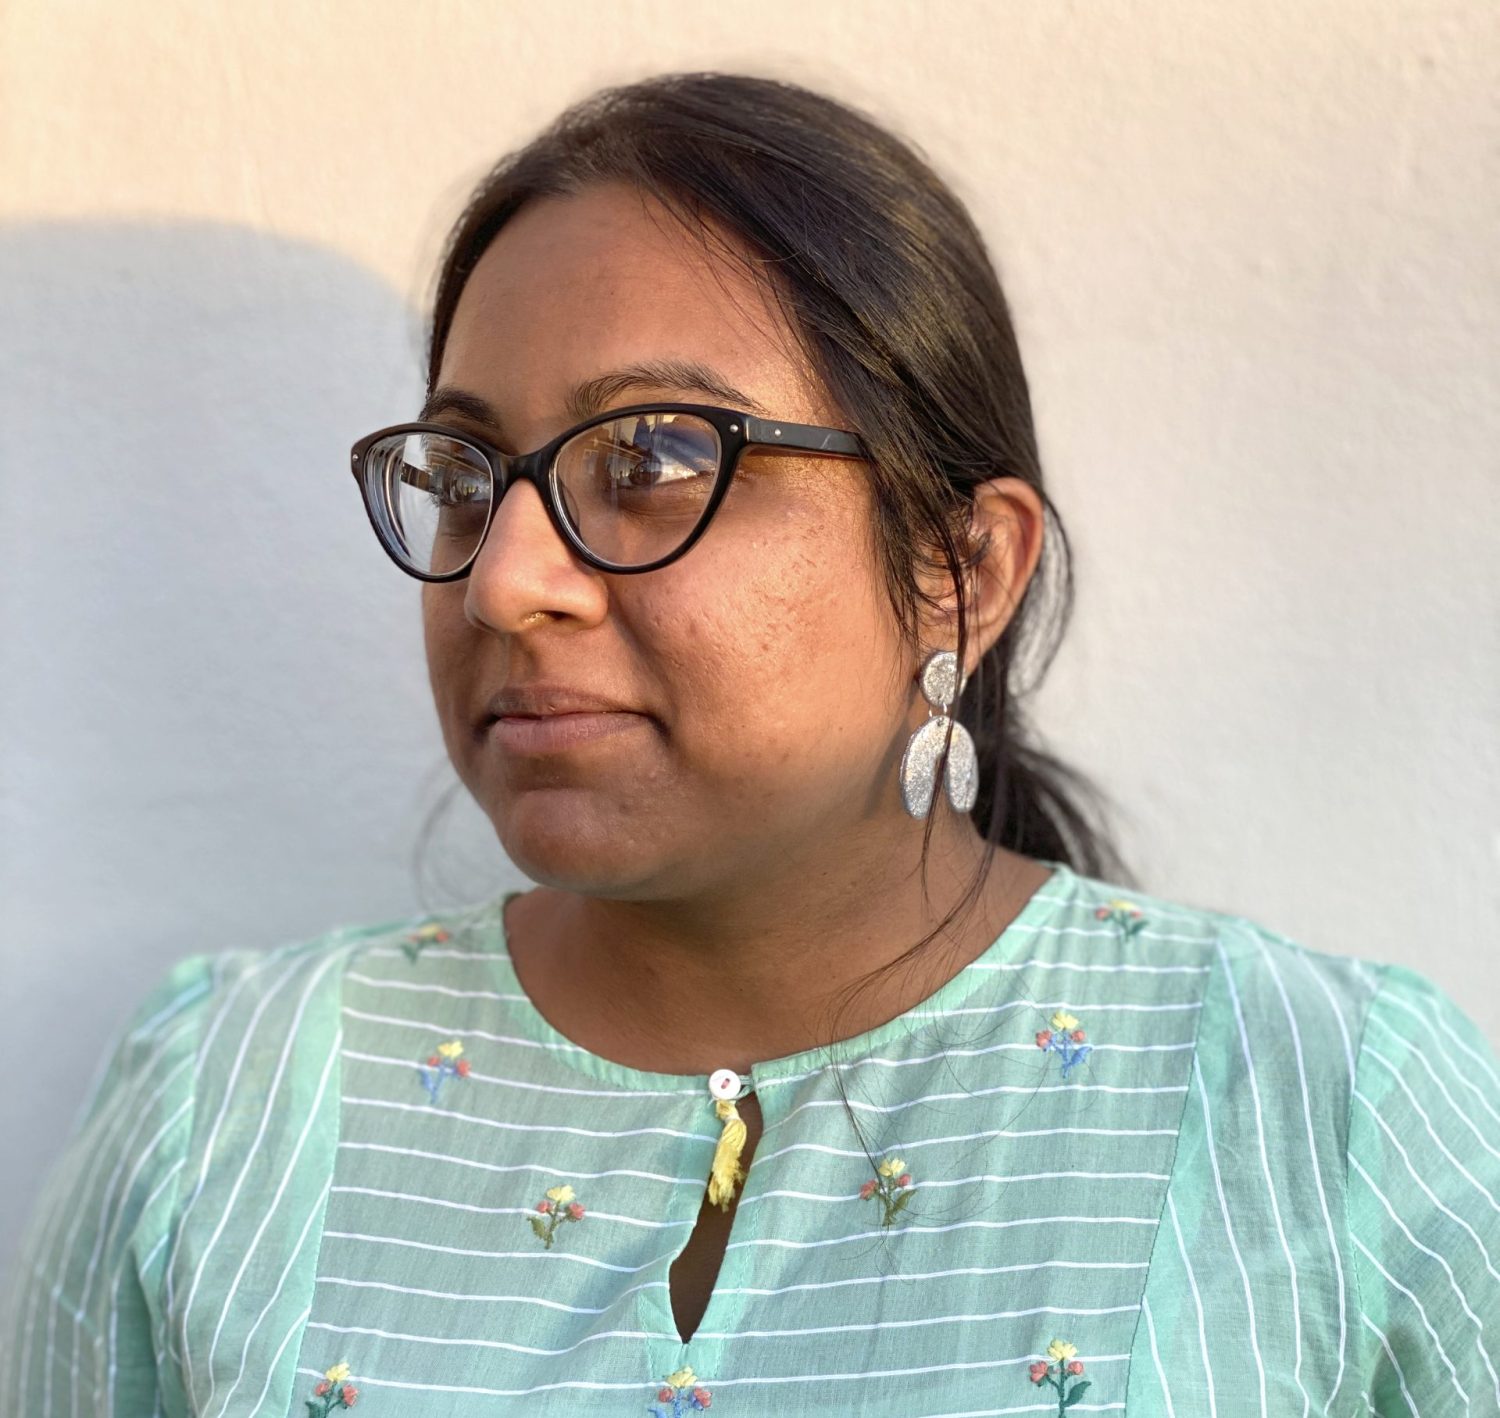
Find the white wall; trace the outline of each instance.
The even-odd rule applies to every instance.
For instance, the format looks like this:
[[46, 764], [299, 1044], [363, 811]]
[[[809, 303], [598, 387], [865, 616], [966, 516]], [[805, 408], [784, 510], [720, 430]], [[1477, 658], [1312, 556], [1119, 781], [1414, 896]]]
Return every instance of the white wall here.
[[189, 952], [272, 943], [490, 893], [515, 877], [468, 799], [432, 846], [443, 875], [419, 896], [411, 860], [422, 817], [451, 778], [426, 687], [414, 583], [399, 577], [371, 538], [345, 459], [353, 436], [416, 412], [421, 308], [446, 226], [479, 173], [567, 102], [602, 84], [674, 67], [738, 68], [806, 81], [857, 101], [915, 138], [972, 205], [996, 253], [1027, 355], [1048, 476], [1078, 551], [1079, 612], [1038, 708], [1055, 746], [1094, 774], [1122, 803], [1121, 835], [1149, 890], [1244, 913], [1319, 948], [1417, 965], [1442, 983], [1500, 1040], [1500, 408], [1495, 397], [1500, 296], [1500, 10], [1490, 0], [1009, 3], [635, 3], [258, 4], [12, 0], [0, 14], [0, 934], [7, 1145], [0, 1153], [0, 1253], [5, 1259], [110, 1034], [169, 962]]

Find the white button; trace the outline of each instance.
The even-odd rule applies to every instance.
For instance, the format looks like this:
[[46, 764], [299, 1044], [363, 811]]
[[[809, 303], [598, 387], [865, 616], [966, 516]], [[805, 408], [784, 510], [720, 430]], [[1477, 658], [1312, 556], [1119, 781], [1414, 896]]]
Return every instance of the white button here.
[[734, 1099], [739, 1095], [742, 1084], [740, 1076], [732, 1069], [720, 1068], [711, 1074], [709, 1080], [709, 1091], [717, 1099]]

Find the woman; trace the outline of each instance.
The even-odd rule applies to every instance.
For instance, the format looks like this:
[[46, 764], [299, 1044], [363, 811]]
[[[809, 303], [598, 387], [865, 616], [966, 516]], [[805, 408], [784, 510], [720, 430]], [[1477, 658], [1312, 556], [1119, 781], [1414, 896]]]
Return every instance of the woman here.
[[1500, 1064], [1471, 1019], [1418, 972], [1305, 947], [1246, 919], [1138, 893], [1075, 795], [1082, 781], [1027, 744], [1018, 665], [1067, 542], [1051, 539], [1025, 380], [1003, 296], [970, 218], [911, 150], [855, 112], [799, 88], [748, 77], [667, 76], [595, 96], [489, 174], [452, 233], [437, 285], [425, 409], [356, 443], [351, 466], [384, 551], [421, 589], [432, 688], [452, 764], [535, 889], [452, 911], [186, 962], [144, 1003], [33, 1225], [12, 1316], [4, 1403], [16, 1414], [371, 1414], [885, 1413], [1377, 1414], [1500, 1412]]

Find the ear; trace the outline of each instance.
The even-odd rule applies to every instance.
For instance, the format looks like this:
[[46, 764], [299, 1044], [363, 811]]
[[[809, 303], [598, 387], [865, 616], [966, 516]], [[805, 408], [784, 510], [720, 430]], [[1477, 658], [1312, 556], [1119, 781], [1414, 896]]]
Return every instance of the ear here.
[[[969, 522], [975, 556], [983, 556], [968, 572], [967, 596], [968, 640], [963, 676], [968, 677], [1010, 624], [1040, 558], [1044, 538], [1045, 512], [1041, 496], [1031, 484], [1012, 475], [991, 479], [976, 486]], [[949, 578], [939, 612], [928, 611], [927, 650], [957, 647], [957, 594]]]

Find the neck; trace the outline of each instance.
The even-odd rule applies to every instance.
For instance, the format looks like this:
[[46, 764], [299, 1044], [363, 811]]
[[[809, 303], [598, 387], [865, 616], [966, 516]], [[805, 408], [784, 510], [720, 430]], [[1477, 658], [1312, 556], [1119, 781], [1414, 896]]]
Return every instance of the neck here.
[[755, 1063], [862, 1033], [920, 1003], [987, 948], [1049, 876], [1049, 868], [998, 847], [973, 903], [910, 966], [892, 970], [851, 995], [845, 988], [902, 954], [931, 931], [967, 890], [988, 849], [966, 817], [932, 836], [926, 901], [912, 852], [872, 864], [867, 843], [859, 847], [858, 870], [840, 872], [838, 861], [802, 862], [777, 879], [742, 875], [729, 887], [692, 897], [644, 901], [614, 900], [541, 887], [510, 903], [506, 925], [512, 961], [528, 995], [553, 1026], [576, 1043], [628, 1067], [667, 1073], [702, 1074], [723, 1066], [744, 1073]]

